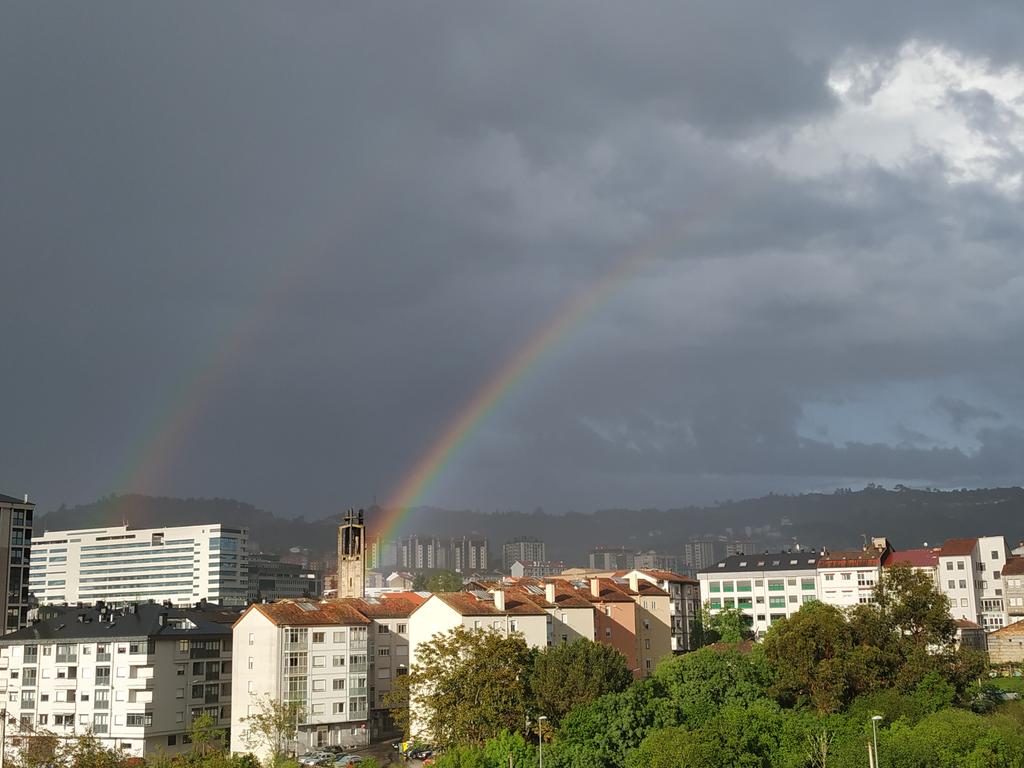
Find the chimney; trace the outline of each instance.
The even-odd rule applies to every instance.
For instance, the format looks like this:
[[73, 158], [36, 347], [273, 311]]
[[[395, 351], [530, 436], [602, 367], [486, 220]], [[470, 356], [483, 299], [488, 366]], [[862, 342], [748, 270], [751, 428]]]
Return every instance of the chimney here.
[[596, 597], [600, 597], [601, 590], [599, 578], [590, 578], [590, 591], [592, 596]]
[[27, 504], [29, 501], [29, 494], [27, 493], [25, 493], [23, 497], [23, 501]]
[[634, 571], [629, 574], [628, 577], [629, 587], [632, 592], [637, 593], [639, 592], [639, 575]]
[[495, 608], [501, 611], [506, 611], [505, 594], [504, 590], [498, 589], [493, 592], [493, 596]]
[[556, 593], [555, 584], [548, 582], [545, 585], [545, 598], [548, 603], [555, 604]]

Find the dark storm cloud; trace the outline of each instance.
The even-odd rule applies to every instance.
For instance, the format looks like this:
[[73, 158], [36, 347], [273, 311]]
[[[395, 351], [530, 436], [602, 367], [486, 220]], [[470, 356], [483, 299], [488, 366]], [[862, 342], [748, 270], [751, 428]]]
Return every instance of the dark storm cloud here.
[[[1020, 274], [1019, 115], [996, 85], [951, 81], [936, 109], [988, 151], [984, 163], [957, 155], [962, 138], [913, 147], [895, 161], [885, 154], [897, 131], [844, 126], [852, 106], [872, 114], [911, 44], [993, 68], [1022, 64], [1024, 15], [1014, 4], [990, 4], [966, 14], [960, 4], [750, 5], [743, 10], [714, 4], [307, 5], [65, 6], [8, 3], [0, 14], [0, 79], [6, 110], [0, 125], [0, 320], [6, 373], [0, 385], [6, 439], [0, 451], [0, 492], [32, 491], [46, 506], [122, 490], [240, 497], [289, 513], [317, 514], [388, 489], [499, 366], [625, 255], [649, 249], [652, 262], [549, 353], [481, 426], [427, 501], [484, 508], [675, 504], [856, 479], [1004, 482], [1021, 454]], [[898, 414], [878, 439], [849, 438], [842, 421], [803, 428], [810, 405], [874, 392], [862, 408], [884, 411], [887, 387], [919, 384], [930, 416]], [[133, 468], [173, 431], [179, 425], [184, 439], [144, 488]], [[829, 84], [837, 71], [850, 79], [845, 98]], [[942, 436], [950, 423], [963, 441]]]

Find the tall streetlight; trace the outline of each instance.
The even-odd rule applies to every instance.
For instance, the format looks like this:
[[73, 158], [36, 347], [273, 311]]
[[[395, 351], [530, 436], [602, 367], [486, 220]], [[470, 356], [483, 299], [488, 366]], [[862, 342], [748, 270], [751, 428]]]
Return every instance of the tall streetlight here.
[[538, 730], [539, 752], [539, 768], [543, 768], [543, 722], [549, 719], [545, 716], [541, 715], [538, 718]]
[[881, 715], [875, 715], [871, 717], [874, 744], [875, 768], [880, 768], [880, 762], [878, 748], [877, 725], [884, 717]]

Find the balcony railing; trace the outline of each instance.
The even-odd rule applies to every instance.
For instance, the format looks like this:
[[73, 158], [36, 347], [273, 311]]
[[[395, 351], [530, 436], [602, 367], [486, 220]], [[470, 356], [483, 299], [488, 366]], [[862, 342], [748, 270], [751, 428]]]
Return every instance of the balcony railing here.
[[221, 649], [194, 648], [190, 648], [189, 653], [189, 658], [193, 659], [212, 658], [218, 658], [221, 654]]
[[205, 680], [212, 681], [219, 680], [221, 675], [218, 669], [213, 671], [207, 671], [205, 674]]
[[111, 654], [108, 652], [100, 652], [96, 654], [96, 658], [97, 662], [111, 662]]

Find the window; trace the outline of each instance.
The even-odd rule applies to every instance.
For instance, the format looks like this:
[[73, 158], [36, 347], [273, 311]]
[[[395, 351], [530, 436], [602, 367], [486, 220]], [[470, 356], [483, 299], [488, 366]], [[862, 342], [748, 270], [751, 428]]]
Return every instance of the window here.
[[176, 691], [175, 698], [180, 699], [184, 698], [184, 688], [177, 688]]
[[834, 581], [834, 574], [828, 573], [824, 575], [824, 580], [829, 582]]
[[379, 647], [377, 656], [390, 656], [390, 648], [380, 648]]
[[312, 688], [314, 692], [322, 692], [326, 690], [326, 681], [321, 679], [313, 680]]
[[152, 727], [152, 713], [129, 713], [126, 717], [126, 727]]
[[790, 595], [789, 598], [789, 603], [797, 603], [798, 601], [798, 596], [796, 595]]
[[961, 603], [961, 607], [968, 607], [969, 602], [967, 598], [961, 598], [960, 605]]
[[340, 631], [333, 632], [333, 642], [337, 644], [345, 642], [344, 632]]
[[312, 632], [312, 643], [325, 643], [325, 632]]
[[950, 589], [954, 589], [956, 588], [956, 584], [955, 580], [948, 580], [948, 588]]
[[332, 667], [345, 667], [345, 655], [333, 655], [332, 658]]
[[966, 589], [967, 584], [966, 580], [960, 580], [959, 583], [959, 588], [962, 589]]
[[326, 666], [326, 656], [318, 656], [316, 655], [312, 657], [312, 666], [315, 668], [322, 668]]
[[38, 717], [38, 725], [46, 725], [48, 721], [48, 715], [44, 714], [40, 714]]
[[[402, 623], [397, 624], [396, 631], [401, 634], [406, 633], [407, 629], [407, 625]], [[564, 614], [563, 612], [563, 622], [564, 620]]]
[[954, 567], [952, 561], [947, 561], [946, 564], [946, 569], [950, 571], [952, 571]]
[[644, 640], [645, 646], [645, 650], [650, 650], [650, 639], [646, 639]]
[[332, 680], [332, 690], [338, 691], [345, 689], [345, 678], [336, 678]]
[[169, 735], [167, 738], [167, 746], [175, 746], [176, 744], [176, 735]]
[[186, 664], [177, 664], [176, 667], [176, 672], [177, 676], [185, 676], [186, 670]]
[[254, 667], [254, 657], [248, 657], [248, 669], [253, 671]]
[[956, 566], [957, 564], [957, 570], [965, 570], [965, 562], [961, 560], [956, 562]]
[[378, 634], [386, 634], [390, 632], [390, 629], [388, 625], [382, 623], [378, 625]]
[[248, 636], [248, 642], [251, 647], [255, 644], [255, 634], [251, 632], [250, 632]]
[[997, 550], [992, 550], [991, 553], [991, 559], [996, 560], [1000, 559], [999, 558], [999, 554]]
[[998, 580], [1001, 576], [1001, 571], [997, 570], [993, 572], [993, 578]]
[[332, 702], [332, 714], [342, 714], [345, 710], [345, 706], [344, 702]]

